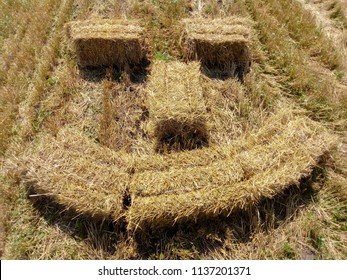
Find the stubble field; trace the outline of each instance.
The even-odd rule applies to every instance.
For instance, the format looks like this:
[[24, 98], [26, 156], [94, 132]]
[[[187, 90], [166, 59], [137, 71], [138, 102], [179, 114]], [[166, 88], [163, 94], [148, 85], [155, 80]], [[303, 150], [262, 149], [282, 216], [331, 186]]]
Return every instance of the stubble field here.
[[[0, 5], [0, 259], [347, 259], [347, 253], [347, 30], [347, 6], [344, 0], [220, 0], [112, 0], [43, 0], [3, 0]], [[140, 22], [146, 46], [146, 60], [137, 65], [114, 67], [81, 67], [71, 45], [67, 24], [71, 21], [110, 19]], [[233, 69], [233, 75], [225, 75], [192, 61], [191, 47], [185, 38], [194, 32], [194, 21], [205, 34], [212, 22], [221, 29], [228, 20], [248, 39], [250, 65], [243, 77], [240, 68]], [[177, 122], [166, 122], [168, 112], [178, 112], [174, 118], [193, 122], [193, 129], [178, 127]], [[208, 64], [217, 59], [220, 64], [226, 62], [222, 55], [215, 59], [210, 51], [204, 54]], [[182, 84], [190, 98], [179, 95]]]

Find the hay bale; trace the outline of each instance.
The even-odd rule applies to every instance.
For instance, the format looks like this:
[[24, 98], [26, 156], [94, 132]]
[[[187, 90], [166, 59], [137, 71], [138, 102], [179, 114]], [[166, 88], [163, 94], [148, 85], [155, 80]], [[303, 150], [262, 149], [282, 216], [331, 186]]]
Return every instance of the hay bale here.
[[[245, 150], [241, 148], [239, 154], [232, 156], [226, 160], [218, 161], [211, 166], [211, 173], [208, 168], [176, 169], [171, 169], [167, 172], [149, 172], [134, 176], [131, 189], [133, 193], [132, 204], [127, 214], [128, 226], [130, 230], [145, 227], [149, 225], [156, 226], [171, 225], [178, 221], [193, 220], [199, 217], [211, 217], [221, 214], [228, 214], [237, 209], [244, 209], [264, 198], [272, 198], [289, 186], [299, 184], [300, 180], [309, 175], [312, 170], [318, 163], [322, 155], [334, 147], [336, 140], [324, 127], [304, 117], [291, 118], [287, 125], [281, 126], [274, 134], [273, 125], [269, 125], [269, 138], [260, 137], [258, 143], [254, 143], [254, 138], [245, 139]], [[253, 147], [251, 149], [248, 142], [252, 143]], [[265, 135], [263, 128], [261, 136]]]
[[130, 183], [130, 192], [135, 199], [140, 196], [141, 197], [160, 196], [170, 194], [177, 194], [177, 195], [201, 189], [212, 189], [218, 186], [225, 186], [232, 183], [238, 182], [244, 179], [244, 172], [241, 165], [237, 162], [232, 162], [229, 160], [219, 160], [221, 161], [212, 162], [208, 165], [182, 168], [177, 168], [174, 166], [170, 169], [166, 171], [151, 171], [139, 173], [135, 173]]
[[202, 65], [213, 71], [218, 70], [222, 72], [226, 72], [232, 76], [238, 76], [241, 80], [245, 74], [249, 72], [251, 60], [250, 51], [251, 25], [250, 21], [244, 18], [234, 17], [228, 17], [228, 18], [209, 20], [201, 18], [191, 18], [182, 20], [183, 28], [182, 36], [186, 58], [190, 60], [200, 60]]
[[98, 145], [76, 131], [69, 129], [63, 129], [56, 138], [49, 135], [43, 136], [40, 142], [27, 156], [24, 160], [26, 168], [26, 182], [36, 193], [51, 198], [68, 209], [72, 209], [78, 213], [85, 214], [93, 217], [117, 220], [124, 215], [123, 199], [126, 194], [126, 190], [129, 180], [129, 176], [122, 168], [122, 164], [118, 159], [117, 154], [105, 149], [100, 149]]
[[187, 64], [179, 62], [168, 62], [158, 61], [154, 63], [148, 85], [148, 102], [150, 127], [150, 131], [153, 137], [157, 138], [157, 150], [163, 149], [163, 144], [175, 149], [191, 149], [207, 145], [207, 137], [208, 139], [206, 120], [206, 111], [203, 99], [202, 89], [200, 85], [200, 64], [196, 62]]
[[139, 26], [138, 22], [134, 21], [101, 19], [99, 20], [73, 21], [68, 24], [68, 36], [72, 41], [74, 50], [76, 54], [78, 63], [81, 67], [90, 66], [110, 66], [115, 65], [121, 67], [131, 64], [139, 64], [145, 57], [146, 53], [144, 36], [145, 32], [145, 29]]
[[219, 146], [210, 146], [207, 148], [197, 149], [185, 151], [182, 153], [176, 153], [154, 154], [149, 155], [145, 154], [129, 154], [129, 157], [131, 157], [133, 172], [136, 173], [142, 173], [148, 171], [166, 171], [174, 167], [177, 168], [188, 168], [200, 166], [205, 166], [210, 164], [218, 160], [226, 159], [229, 155], [229, 153], [236, 153], [236, 150], [231, 147], [228, 149], [223, 149]]

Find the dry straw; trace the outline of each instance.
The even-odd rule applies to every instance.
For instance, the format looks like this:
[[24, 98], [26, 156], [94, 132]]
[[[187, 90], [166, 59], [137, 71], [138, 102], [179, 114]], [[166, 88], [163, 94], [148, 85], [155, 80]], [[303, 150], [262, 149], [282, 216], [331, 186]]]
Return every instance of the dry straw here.
[[[150, 226], [168, 226], [176, 222], [223, 214], [227, 215], [237, 209], [244, 209], [259, 202], [262, 198], [271, 198], [291, 185], [299, 184], [301, 179], [309, 175], [322, 156], [334, 147], [336, 140], [323, 126], [305, 117], [296, 117], [291, 109], [282, 109], [267, 120], [265, 125], [232, 142], [228, 145], [211, 147], [202, 149], [162, 155], [140, 155], [123, 152], [114, 152], [106, 147], [101, 147], [74, 129], [64, 128], [58, 134], [57, 138], [50, 136], [44, 136], [37, 146], [31, 150], [25, 159], [27, 183], [39, 194], [51, 197], [59, 203], [80, 213], [98, 217], [116, 219], [126, 216], [129, 230]], [[129, 193], [131, 197], [131, 204], [128, 209], [124, 204], [124, 199]]]
[[250, 62], [251, 28], [251, 23], [248, 19], [236, 17], [228, 17], [228, 18], [208, 20], [201, 18], [189, 18], [182, 21], [183, 28], [182, 37], [186, 58], [190, 60], [200, 60], [205, 67], [216, 69], [216, 68], [232, 72], [231, 74], [237, 75], [241, 77], [249, 71]]
[[125, 167], [118, 158], [118, 155], [107, 149], [100, 149], [100, 146], [90, 140], [85, 136], [73, 129], [62, 129], [56, 138], [49, 136], [44, 136], [38, 145], [25, 159], [27, 170], [26, 176], [28, 184], [34, 189], [37, 194], [48, 196], [64, 206], [68, 209], [72, 209], [79, 213], [88, 215], [99, 218], [111, 218], [117, 220], [123, 215], [123, 199], [129, 179], [128, 175], [124, 170]]
[[203, 98], [202, 89], [200, 83], [200, 64], [196, 62], [189, 63], [156, 61], [153, 66], [151, 74], [148, 84], [148, 105], [150, 116], [150, 129], [151, 133], [157, 140], [157, 149], [163, 149], [162, 144], [166, 144], [177, 149], [189, 149], [207, 145], [207, 139], [206, 110]]
[[144, 28], [140, 27], [137, 21], [133, 21], [101, 19], [97, 20], [75, 21], [68, 23], [68, 37], [72, 39], [73, 43], [73, 47], [76, 53], [78, 63], [81, 67], [90, 66], [103, 66], [116, 65], [122, 67], [124, 67], [129, 64], [139, 64], [146, 54], [145, 42], [144, 38], [145, 34]]
[[[299, 184], [300, 180], [310, 174], [312, 170], [318, 163], [322, 155], [334, 147], [336, 138], [328, 133], [324, 127], [304, 117], [289, 117], [282, 113], [278, 116], [272, 117], [269, 121], [258, 133], [242, 140], [243, 144], [235, 143], [239, 148], [238, 153], [230, 153], [229, 158], [217, 161], [205, 167], [187, 168], [177, 168], [173, 167], [165, 172], [158, 172], [152, 171], [139, 174], [135, 174], [131, 182], [132, 200], [132, 205], [127, 214], [128, 224], [129, 229], [143, 228], [150, 225], [154, 226], [171, 225], [179, 221], [196, 219], [200, 217], [210, 217], [222, 214], [228, 214], [237, 209], [244, 209], [259, 202], [262, 198], [271, 198], [291, 185]], [[225, 150], [231, 148], [226, 145]]]

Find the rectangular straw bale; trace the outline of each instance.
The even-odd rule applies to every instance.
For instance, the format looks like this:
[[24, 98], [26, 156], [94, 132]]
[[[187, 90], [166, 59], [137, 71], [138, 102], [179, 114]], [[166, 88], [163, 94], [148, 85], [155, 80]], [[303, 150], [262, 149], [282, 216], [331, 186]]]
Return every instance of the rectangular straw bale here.
[[207, 139], [206, 110], [203, 98], [202, 89], [200, 85], [200, 65], [197, 61], [187, 64], [179, 62], [168, 62], [158, 61], [154, 63], [148, 85], [148, 104], [150, 116], [151, 133], [159, 142], [166, 138], [180, 137], [187, 141], [196, 135]]
[[145, 30], [136, 21], [100, 19], [98, 20], [75, 21], [68, 23], [68, 36], [72, 41], [74, 50], [76, 53], [78, 63], [81, 67], [90, 66], [109, 66], [116, 65], [122, 67], [128, 64], [139, 64], [146, 54], [144, 35], [145, 37]]
[[182, 20], [183, 28], [183, 34], [182, 36], [185, 49], [185, 54], [188, 59], [193, 60], [200, 60], [202, 64], [208, 67], [226, 69], [244, 72], [248, 72], [250, 60], [251, 30], [251, 21], [245, 18], [235, 17], [228, 17], [228, 18], [208, 20], [201, 18], [191, 18]]
[[138, 197], [159, 196], [165, 194], [175, 194], [186, 193], [200, 189], [211, 189], [217, 186], [224, 186], [233, 182], [237, 182], [244, 179], [244, 172], [241, 165], [237, 162], [232, 162], [229, 160], [219, 160], [208, 165], [182, 168], [173, 168], [163, 172], [157, 171], [151, 171], [140, 173], [135, 173], [130, 184], [130, 190], [133, 197]]
[[[207, 180], [201, 180], [201, 169], [189, 170], [189, 179], [191, 182], [202, 183], [202, 187], [188, 191], [180, 189], [185, 187], [187, 182], [183, 179], [188, 177], [182, 173], [182, 183], [178, 179], [175, 183], [176, 187], [175, 191], [166, 193], [161, 190], [154, 195], [150, 195], [155, 192], [151, 189], [148, 196], [144, 196], [135, 191], [131, 207], [127, 213], [127, 217], [129, 224], [129, 229], [141, 228], [147, 225], [171, 225], [178, 221], [192, 220], [201, 216], [210, 217], [223, 213], [228, 214], [237, 209], [243, 209], [256, 203], [263, 198], [271, 198], [289, 186], [299, 183], [300, 179], [308, 176], [323, 154], [335, 147], [336, 139], [323, 126], [304, 117], [296, 117], [268, 140], [268, 144], [264, 147], [264, 137], [251, 151], [246, 150], [231, 158], [228, 163], [235, 171], [235, 166], [240, 165], [244, 176], [242, 180], [231, 180], [226, 177], [215, 180], [213, 185], [209, 184]], [[155, 176], [150, 176], [149, 185], [156, 186], [156, 180], [171, 180], [167, 177], [160, 179], [159, 171]], [[142, 187], [145, 182], [142, 177]], [[241, 175], [238, 173], [234, 178]]]
[[[78, 213], [84, 214], [100, 218], [110, 218], [117, 220], [124, 214], [123, 209], [123, 200], [129, 180], [129, 175], [116, 166], [112, 152], [98, 153], [94, 143], [76, 133], [67, 137], [67, 131], [65, 130], [56, 138], [49, 135], [43, 136], [40, 142], [27, 156], [25, 160], [25, 165], [27, 170], [26, 177], [27, 183], [39, 194], [45, 195], [54, 199], [54, 200], [68, 209], [72, 209]], [[75, 147], [82, 147], [76, 150]]]
[[207, 148], [189, 150], [182, 153], [154, 154], [148, 155], [144, 154], [140, 155], [135, 154], [131, 156], [133, 171], [136, 173], [140, 173], [148, 171], [166, 171], [172, 168], [188, 168], [200, 166], [205, 166], [210, 164], [215, 161], [225, 159], [229, 153], [236, 152], [231, 146], [230, 149], [223, 149], [218, 146], [211, 146]]

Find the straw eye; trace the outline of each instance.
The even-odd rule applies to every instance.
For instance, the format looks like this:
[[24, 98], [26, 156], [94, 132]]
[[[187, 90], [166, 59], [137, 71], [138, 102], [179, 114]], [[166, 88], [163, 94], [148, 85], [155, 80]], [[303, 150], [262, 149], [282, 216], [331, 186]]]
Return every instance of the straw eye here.
[[183, 33], [182, 38], [184, 47], [185, 55], [188, 60], [196, 60], [201, 61], [203, 73], [212, 78], [227, 79], [233, 77], [237, 77], [242, 83], [245, 75], [248, 73], [248, 67], [244, 67], [251, 61], [249, 47], [250, 43], [251, 31], [250, 24], [246, 19], [235, 17], [216, 19], [208, 21], [198, 18], [183, 20]]

